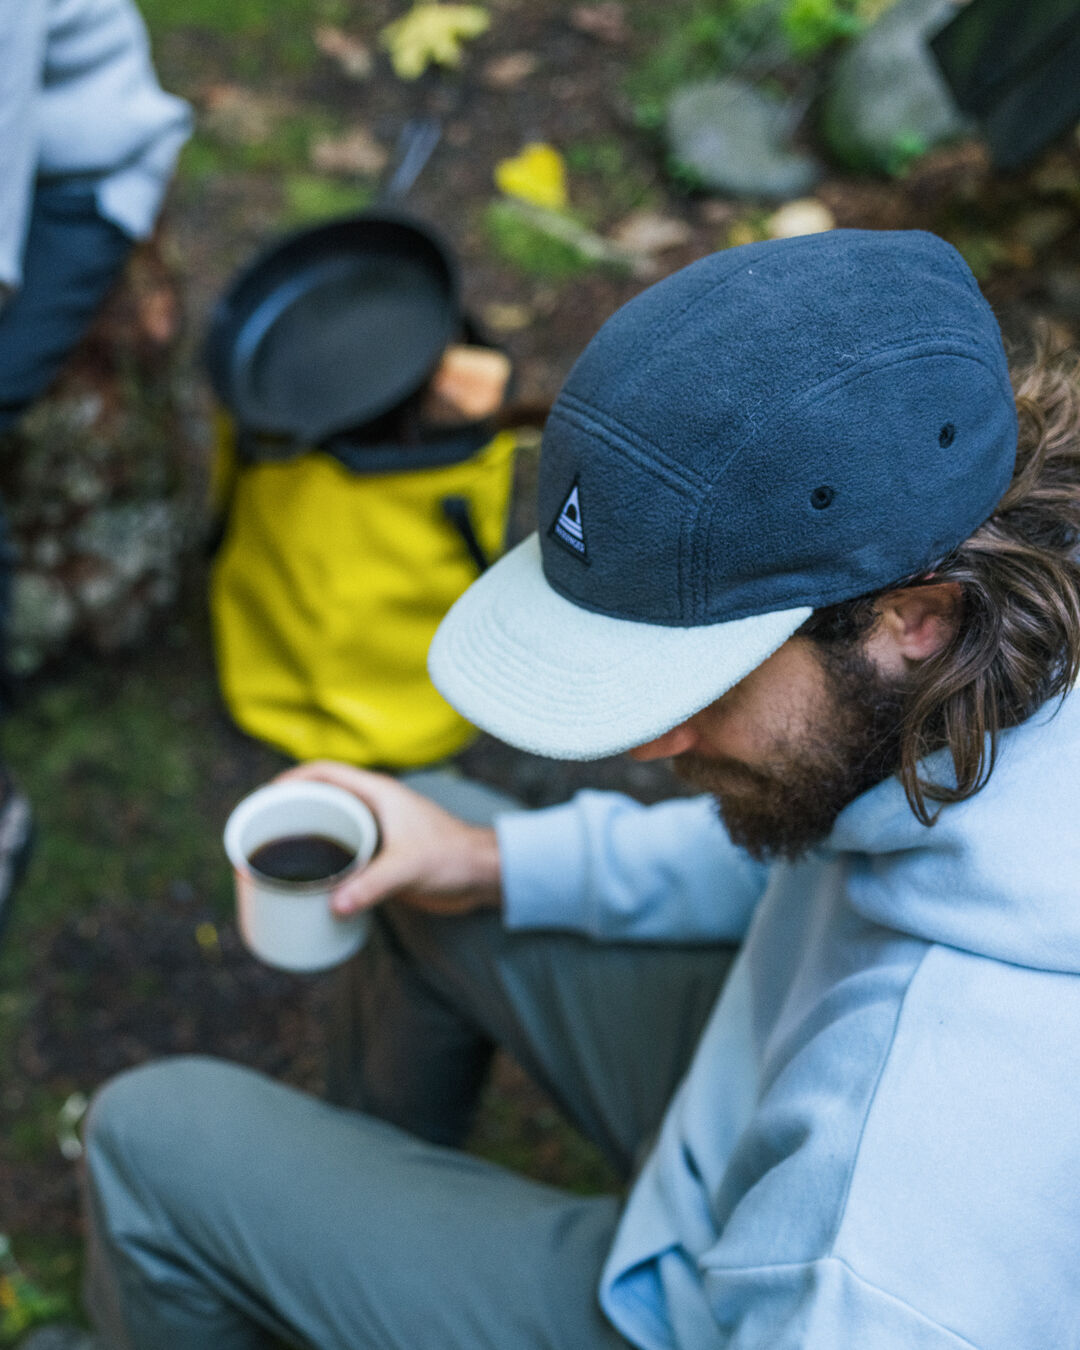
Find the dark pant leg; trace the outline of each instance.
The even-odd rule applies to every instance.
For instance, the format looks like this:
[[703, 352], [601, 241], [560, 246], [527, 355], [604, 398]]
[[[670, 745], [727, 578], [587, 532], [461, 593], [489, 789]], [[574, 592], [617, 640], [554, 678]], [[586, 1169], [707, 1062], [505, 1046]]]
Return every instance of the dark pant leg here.
[[132, 243], [117, 227], [99, 215], [91, 186], [39, 181], [35, 192], [24, 259], [22, 286], [0, 311], [0, 431], [5, 430], [38, 395], [44, 392], [90, 324], [128, 256]]

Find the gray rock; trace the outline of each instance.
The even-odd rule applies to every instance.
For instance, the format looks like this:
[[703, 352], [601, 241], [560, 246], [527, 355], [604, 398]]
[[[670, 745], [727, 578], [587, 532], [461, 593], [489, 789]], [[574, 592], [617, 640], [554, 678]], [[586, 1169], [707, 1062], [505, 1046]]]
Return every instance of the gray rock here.
[[692, 172], [706, 188], [724, 193], [781, 200], [803, 196], [812, 189], [822, 173], [819, 165], [809, 156], [792, 150], [788, 142], [799, 112], [790, 104], [742, 80], [731, 78], [683, 87], [670, 99], [667, 117], [667, 140], [671, 156]]
[[53, 577], [35, 572], [19, 570], [14, 576], [12, 590], [12, 610], [9, 622], [9, 663], [15, 674], [27, 674], [38, 668], [48, 657], [61, 648], [71, 635], [77, 620], [76, 607], [64, 586]]
[[852, 167], [896, 173], [925, 150], [971, 131], [972, 124], [960, 114], [928, 48], [927, 43], [955, 11], [954, 0], [900, 0], [838, 58], [823, 101], [821, 128], [827, 143], [840, 160]]
[[176, 509], [167, 501], [148, 501], [105, 506], [98, 509], [81, 522], [71, 538], [72, 551], [83, 553], [104, 561], [127, 581], [134, 581], [151, 573], [174, 568], [183, 544], [182, 531]]

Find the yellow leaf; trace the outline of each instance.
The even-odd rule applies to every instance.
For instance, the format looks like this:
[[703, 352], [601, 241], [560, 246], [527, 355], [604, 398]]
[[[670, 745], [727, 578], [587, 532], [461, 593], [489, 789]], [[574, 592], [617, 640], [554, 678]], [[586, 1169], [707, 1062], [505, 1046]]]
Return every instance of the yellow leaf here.
[[462, 41], [484, 33], [490, 25], [490, 16], [483, 7], [475, 5], [428, 3], [417, 3], [404, 17], [384, 27], [380, 35], [380, 42], [388, 51], [396, 74], [403, 79], [415, 79], [431, 64], [454, 66], [460, 65]]
[[195, 937], [198, 944], [205, 951], [216, 951], [219, 943], [218, 931], [212, 922], [202, 922], [195, 928]]
[[526, 146], [518, 156], [500, 161], [495, 167], [495, 183], [504, 194], [544, 208], [557, 211], [566, 208], [568, 200], [565, 165], [558, 151], [548, 144], [533, 143]]

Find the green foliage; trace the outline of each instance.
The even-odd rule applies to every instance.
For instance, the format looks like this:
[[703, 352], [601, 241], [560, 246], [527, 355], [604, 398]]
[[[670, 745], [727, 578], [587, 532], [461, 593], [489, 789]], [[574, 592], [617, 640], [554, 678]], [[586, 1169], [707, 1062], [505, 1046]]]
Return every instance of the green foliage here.
[[[75, 1313], [74, 1301], [70, 1289], [51, 1289], [32, 1276], [16, 1261], [11, 1242], [6, 1235], [0, 1233], [0, 1347], [13, 1346], [26, 1331], [38, 1324], [72, 1317]], [[70, 1282], [73, 1263], [70, 1253], [64, 1253], [58, 1262], [54, 1260], [49, 1274]]]
[[374, 189], [308, 173], [294, 173], [287, 176], [284, 182], [284, 209], [282, 223], [286, 226], [300, 226], [336, 216], [358, 212], [369, 206], [374, 198]]
[[625, 150], [621, 142], [612, 137], [574, 143], [566, 149], [564, 157], [568, 168], [573, 172], [608, 179], [617, 179], [625, 175], [627, 167]]
[[673, 156], [668, 156], [666, 160], [666, 170], [668, 176], [675, 187], [685, 193], [690, 194], [702, 191], [705, 186], [704, 180], [698, 170]]
[[668, 99], [673, 90], [699, 80], [716, 79], [739, 71], [755, 79], [793, 61], [811, 61], [834, 44], [852, 38], [894, 1], [890, 0], [685, 0], [651, 9], [639, 20], [650, 36], [649, 55], [629, 76], [627, 86], [639, 125], [652, 129], [662, 126]]
[[569, 243], [553, 237], [536, 226], [510, 200], [495, 200], [486, 208], [484, 223], [495, 250], [502, 259], [530, 275], [550, 280], [564, 280], [589, 269], [593, 264]]
[[237, 47], [238, 56], [247, 53], [246, 65], [252, 74], [288, 69], [303, 70], [313, 65], [318, 55], [312, 36], [314, 28], [321, 24], [340, 24], [348, 18], [349, 8], [345, 0], [231, 0], [140, 0], [140, 7], [156, 47], [177, 32], [209, 33], [234, 41], [241, 40]]
[[620, 141], [612, 136], [572, 144], [564, 152], [567, 167], [575, 177], [575, 201], [582, 210], [582, 214], [593, 226], [601, 219], [616, 219], [632, 211], [644, 209], [655, 204], [658, 193], [655, 171], [647, 172], [633, 162]]
[[750, 62], [771, 47], [775, 55], [776, 17], [781, 0], [682, 0], [682, 3], [652, 8], [642, 22], [650, 29], [649, 55], [630, 75], [626, 84], [640, 125], [654, 130], [663, 124], [668, 97], [674, 89], [698, 80], [717, 77]]
[[862, 23], [858, 13], [858, 0], [788, 0], [782, 15], [782, 27], [794, 54], [801, 58], [811, 57], [838, 40], [851, 38], [861, 30]]
[[[172, 676], [136, 672], [121, 680], [114, 669], [84, 668], [76, 682], [41, 686], [5, 725], [4, 752], [35, 808], [38, 841], [19, 892], [6, 942], [0, 952], [0, 986], [13, 1002], [0, 1004], [0, 1030], [9, 1014], [18, 1017], [24, 967], [37, 944], [37, 935], [63, 915], [89, 910], [99, 902], [143, 904], [183, 880], [227, 915], [231, 902], [231, 881], [217, 844], [220, 822], [208, 819], [200, 788], [214, 774], [215, 746], [193, 729], [214, 713], [217, 697], [209, 673], [193, 672], [187, 652]], [[162, 644], [163, 665], [168, 666], [173, 644], [166, 634]]]
[[277, 118], [264, 136], [247, 140], [218, 134], [212, 124], [199, 127], [181, 153], [178, 169], [180, 179], [199, 184], [215, 178], [252, 173], [279, 173], [306, 170], [310, 163], [312, 142], [319, 136], [333, 135], [339, 131], [339, 123], [320, 112], [306, 111]]
[[1008, 248], [1004, 241], [992, 234], [982, 230], [955, 230], [942, 231], [945, 236], [957, 249], [965, 260], [976, 278], [982, 283], [1002, 261], [1008, 258]]
[[928, 147], [923, 137], [917, 133], [909, 131], [901, 131], [895, 138], [885, 165], [886, 172], [894, 176], [902, 176], [916, 160], [926, 153]]

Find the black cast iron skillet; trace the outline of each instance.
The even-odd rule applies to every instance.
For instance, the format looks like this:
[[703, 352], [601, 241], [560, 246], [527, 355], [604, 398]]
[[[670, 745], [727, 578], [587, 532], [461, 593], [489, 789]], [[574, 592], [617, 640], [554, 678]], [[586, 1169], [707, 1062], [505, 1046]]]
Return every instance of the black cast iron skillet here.
[[[425, 382], [461, 325], [457, 267], [450, 249], [428, 224], [383, 204], [370, 211], [325, 223], [285, 237], [259, 256], [234, 279], [212, 315], [204, 356], [216, 394], [242, 429], [303, 445], [316, 445], [333, 435], [366, 424], [402, 402]], [[407, 127], [399, 152], [399, 167], [381, 200], [385, 203], [403, 196], [432, 149], [439, 132], [428, 122]]]

